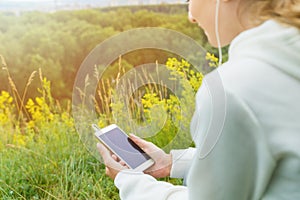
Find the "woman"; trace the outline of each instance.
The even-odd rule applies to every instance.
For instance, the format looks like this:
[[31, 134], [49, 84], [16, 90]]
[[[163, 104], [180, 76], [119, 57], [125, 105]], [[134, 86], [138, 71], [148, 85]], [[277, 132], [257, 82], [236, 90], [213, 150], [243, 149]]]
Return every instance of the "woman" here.
[[[131, 138], [148, 153], [152, 156], [156, 163], [146, 174], [123, 170], [125, 167], [100, 144], [97, 146], [107, 166], [107, 174], [115, 180], [115, 185], [119, 188], [121, 199], [136, 200], [157, 199], [203, 199], [207, 200], [220, 199], [236, 200], [251, 199], [300, 199], [300, 105], [300, 37], [300, 0], [190, 0], [189, 5], [189, 19], [204, 29], [210, 43], [215, 46], [224, 46], [230, 43], [229, 54], [229, 61], [207, 76], [196, 96], [196, 108], [191, 124], [191, 133], [196, 145], [196, 149], [174, 150], [167, 154], [153, 144], [131, 135]], [[154, 178], [168, 176], [185, 178], [185, 186], [177, 186], [164, 182], [158, 181]], [[214, 88], [209, 86], [219, 77], [222, 82], [221, 90], [226, 98], [216, 101], [212, 93], [219, 94]], [[211, 124], [214, 120], [214, 108], [218, 107], [223, 109], [224, 118], [217, 119], [217, 125], [221, 125], [220, 135]], [[209, 140], [210, 134], [216, 134], [215, 140]]]

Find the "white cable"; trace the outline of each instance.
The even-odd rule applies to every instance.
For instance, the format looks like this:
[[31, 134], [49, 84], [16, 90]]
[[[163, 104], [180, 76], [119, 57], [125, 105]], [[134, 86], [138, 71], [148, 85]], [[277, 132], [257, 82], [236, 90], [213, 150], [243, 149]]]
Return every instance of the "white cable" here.
[[217, 0], [216, 3], [215, 19], [215, 31], [217, 42], [219, 54], [219, 67], [222, 63], [222, 51], [220, 39], [219, 30], [219, 12], [220, 4], [220, 0]]

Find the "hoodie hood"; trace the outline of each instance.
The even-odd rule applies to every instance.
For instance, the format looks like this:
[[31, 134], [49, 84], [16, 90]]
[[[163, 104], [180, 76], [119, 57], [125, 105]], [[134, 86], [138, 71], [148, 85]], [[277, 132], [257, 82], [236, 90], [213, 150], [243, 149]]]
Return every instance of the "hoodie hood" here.
[[237, 58], [240, 59], [244, 57], [254, 57], [255, 59], [259, 59], [277, 68], [290, 76], [300, 80], [300, 30], [294, 27], [281, 24], [277, 22], [272, 20], [268, 20], [261, 25], [243, 32], [234, 39], [231, 44], [229, 50], [229, 59], [233, 59]]

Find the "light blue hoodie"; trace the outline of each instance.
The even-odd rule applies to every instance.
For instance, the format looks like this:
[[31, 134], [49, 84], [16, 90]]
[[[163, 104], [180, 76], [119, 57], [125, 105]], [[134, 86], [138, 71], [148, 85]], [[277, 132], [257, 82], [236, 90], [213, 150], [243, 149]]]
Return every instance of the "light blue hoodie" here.
[[185, 177], [186, 186], [174, 186], [168, 183], [158, 181], [149, 175], [127, 171], [120, 172], [115, 179], [115, 184], [119, 188], [121, 199], [130, 200], [183, 200], [187, 199], [212, 200], [256, 200], [260, 199], [269, 200], [283, 199], [294, 200], [300, 199], [300, 64], [300, 31], [295, 28], [284, 26], [270, 20], [255, 28], [246, 31], [237, 36], [231, 44], [229, 51], [229, 61], [208, 75], [198, 92], [196, 98], [196, 108], [191, 125], [191, 132], [197, 149], [177, 150], [172, 150], [173, 163], [171, 177]]

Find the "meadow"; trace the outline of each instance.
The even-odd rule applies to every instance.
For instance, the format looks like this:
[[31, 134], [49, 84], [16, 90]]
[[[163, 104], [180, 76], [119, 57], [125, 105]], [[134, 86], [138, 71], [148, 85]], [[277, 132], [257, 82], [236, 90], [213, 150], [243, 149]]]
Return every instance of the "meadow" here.
[[[176, 14], [170, 14], [170, 8], [156, 7], [151, 10], [144, 10], [123, 8], [122, 13], [132, 17], [143, 16], [143, 19], [129, 21], [127, 25], [116, 20], [109, 25], [110, 21], [120, 10], [62, 12], [51, 14], [33, 13], [25, 14], [18, 18], [6, 13], [0, 15], [1, 20], [7, 19], [0, 26], [0, 39], [1, 43], [0, 52], [1, 63], [0, 120], [0, 199], [7, 199], [119, 199], [117, 190], [114, 186], [113, 181], [106, 177], [104, 166], [90, 151], [94, 146], [87, 147], [78, 131], [78, 127], [72, 113], [76, 108], [72, 105], [71, 96], [74, 77], [78, 68], [84, 57], [98, 42], [118, 31], [117, 27], [128, 29], [145, 25], [173, 27], [180, 30], [187, 22], [185, 9], [176, 7]], [[93, 99], [97, 118], [95, 122], [101, 127], [113, 123], [118, 123], [125, 131], [132, 131], [132, 127], [128, 125], [128, 115], [135, 120], [138, 126], [144, 126], [150, 123], [159, 124], [162, 118], [157, 109], [164, 111], [166, 120], [157, 134], [146, 139], [169, 151], [168, 143], [173, 142], [173, 146], [181, 147], [183, 142], [189, 146], [193, 146], [188, 129], [194, 106], [194, 96], [201, 84], [204, 74], [199, 72], [184, 59], [165, 54], [161, 57], [152, 57], [152, 62], [159, 62], [165, 64], [170, 73], [167, 79], [177, 84], [178, 94], [163, 84], [147, 84], [147, 80], [153, 81], [153, 74], [144, 74], [140, 78], [146, 82], [128, 97], [126, 92], [116, 94], [116, 85], [122, 81], [120, 77], [135, 66], [146, 61], [142, 59], [144, 53], [140, 52], [120, 58], [113, 63], [108, 75], [99, 80], [96, 94]], [[27, 33], [17, 42], [18, 31], [26, 28], [16, 26], [26, 21], [31, 33]], [[206, 60], [211, 68], [215, 68], [218, 60], [213, 54], [207, 53]], [[178, 179], [165, 178], [161, 180], [181, 185], [182, 180]], [[183, 31], [187, 34], [193, 35], [194, 27], [187, 25]], [[62, 23], [67, 24], [72, 31], [59, 31], [64, 27]], [[88, 118], [80, 125], [88, 129], [89, 125]], [[175, 140], [179, 129], [183, 129], [181, 135]], [[101, 32], [102, 38], [97, 38], [96, 31]], [[113, 75], [116, 84], [112, 84], [110, 80]], [[80, 107], [82, 113], [86, 112], [86, 107]], [[82, 98], [86, 98], [85, 92], [81, 90]], [[101, 28], [94, 28], [101, 21]], [[55, 20], [61, 20], [58, 28]], [[205, 36], [198, 36], [201, 41]], [[173, 22], [180, 20], [179, 25]], [[98, 73], [95, 68], [95, 78]], [[44, 23], [44, 27], [37, 27]], [[49, 31], [56, 35], [49, 35]], [[64, 78], [65, 73], [70, 75]], [[208, 47], [212, 52], [216, 51]], [[72, 52], [68, 47], [72, 47]], [[171, 22], [166, 21], [170, 18]]]
[[[118, 192], [110, 179], [105, 176], [104, 166], [84, 146], [76, 130], [69, 106], [62, 108], [57, 100], [51, 96], [51, 82], [44, 77], [41, 70], [32, 73], [25, 87], [29, 87], [32, 80], [37, 77], [41, 83], [38, 89], [39, 95], [34, 98], [30, 98], [25, 102], [23, 97], [27, 94], [20, 95], [11, 76], [8, 77], [12, 93], [2, 90], [0, 96], [0, 152], [1, 156], [0, 173], [0, 194], [3, 199], [118, 199]], [[175, 78], [180, 80], [183, 85], [193, 85], [192, 90], [186, 89], [182, 90], [186, 103], [180, 104], [177, 96], [171, 95], [162, 95], [162, 91], [167, 91], [147, 84], [143, 89], [148, 91], [142, 95], [137, 95], [141, 99], [134, 99], [141, 102], [143, 109], [142, 113], [133, 103], [130, 107], [130, 113], [134, 115], [143, 115], [143, 117], [139, 116], [140, 124], [147, 123], [147, 120], [155, 119], [151, 113], [151, 108], [161, 105], [168, 115], [168, 120], [161, 131], [153, 137], [147, 139], [162, 147], [166, 146], [173, 138], [177, 132], [177, 121], [182, 121], [187, 128], [190, 118], [182, 119], [181, 111], [185, 105], [193, 109], [194, 96], [202, 81], [203, 74], [194, 71], [186, 61], [174, 58], [168, 60], [167, 66], [172, 73], [170, 79]], [[105, 104], [103, 108], [98, 107], [98, 125], [102, 127], [110, 123], [115, 123], [113, 116], [119, 113], [124, 103], [116, 101], [109, 105]], [[180, 146], [184, 140], [191, 141], [188, 131], [178, 139]], [[176, 184], [180, 184], [181, 180], [166, 178], [162, 180]], [[101, 95], [100, 100], [105, 101], [110, 97]], [[126, 125], [126, 116], [119, 116], [118, 120], [123, 119]], [[157, 124], [162, 116], [156, 116]], [[6, 65], [3, 69], [9, 73]], [[114, 107], [119, 107], [110, 111]]]

